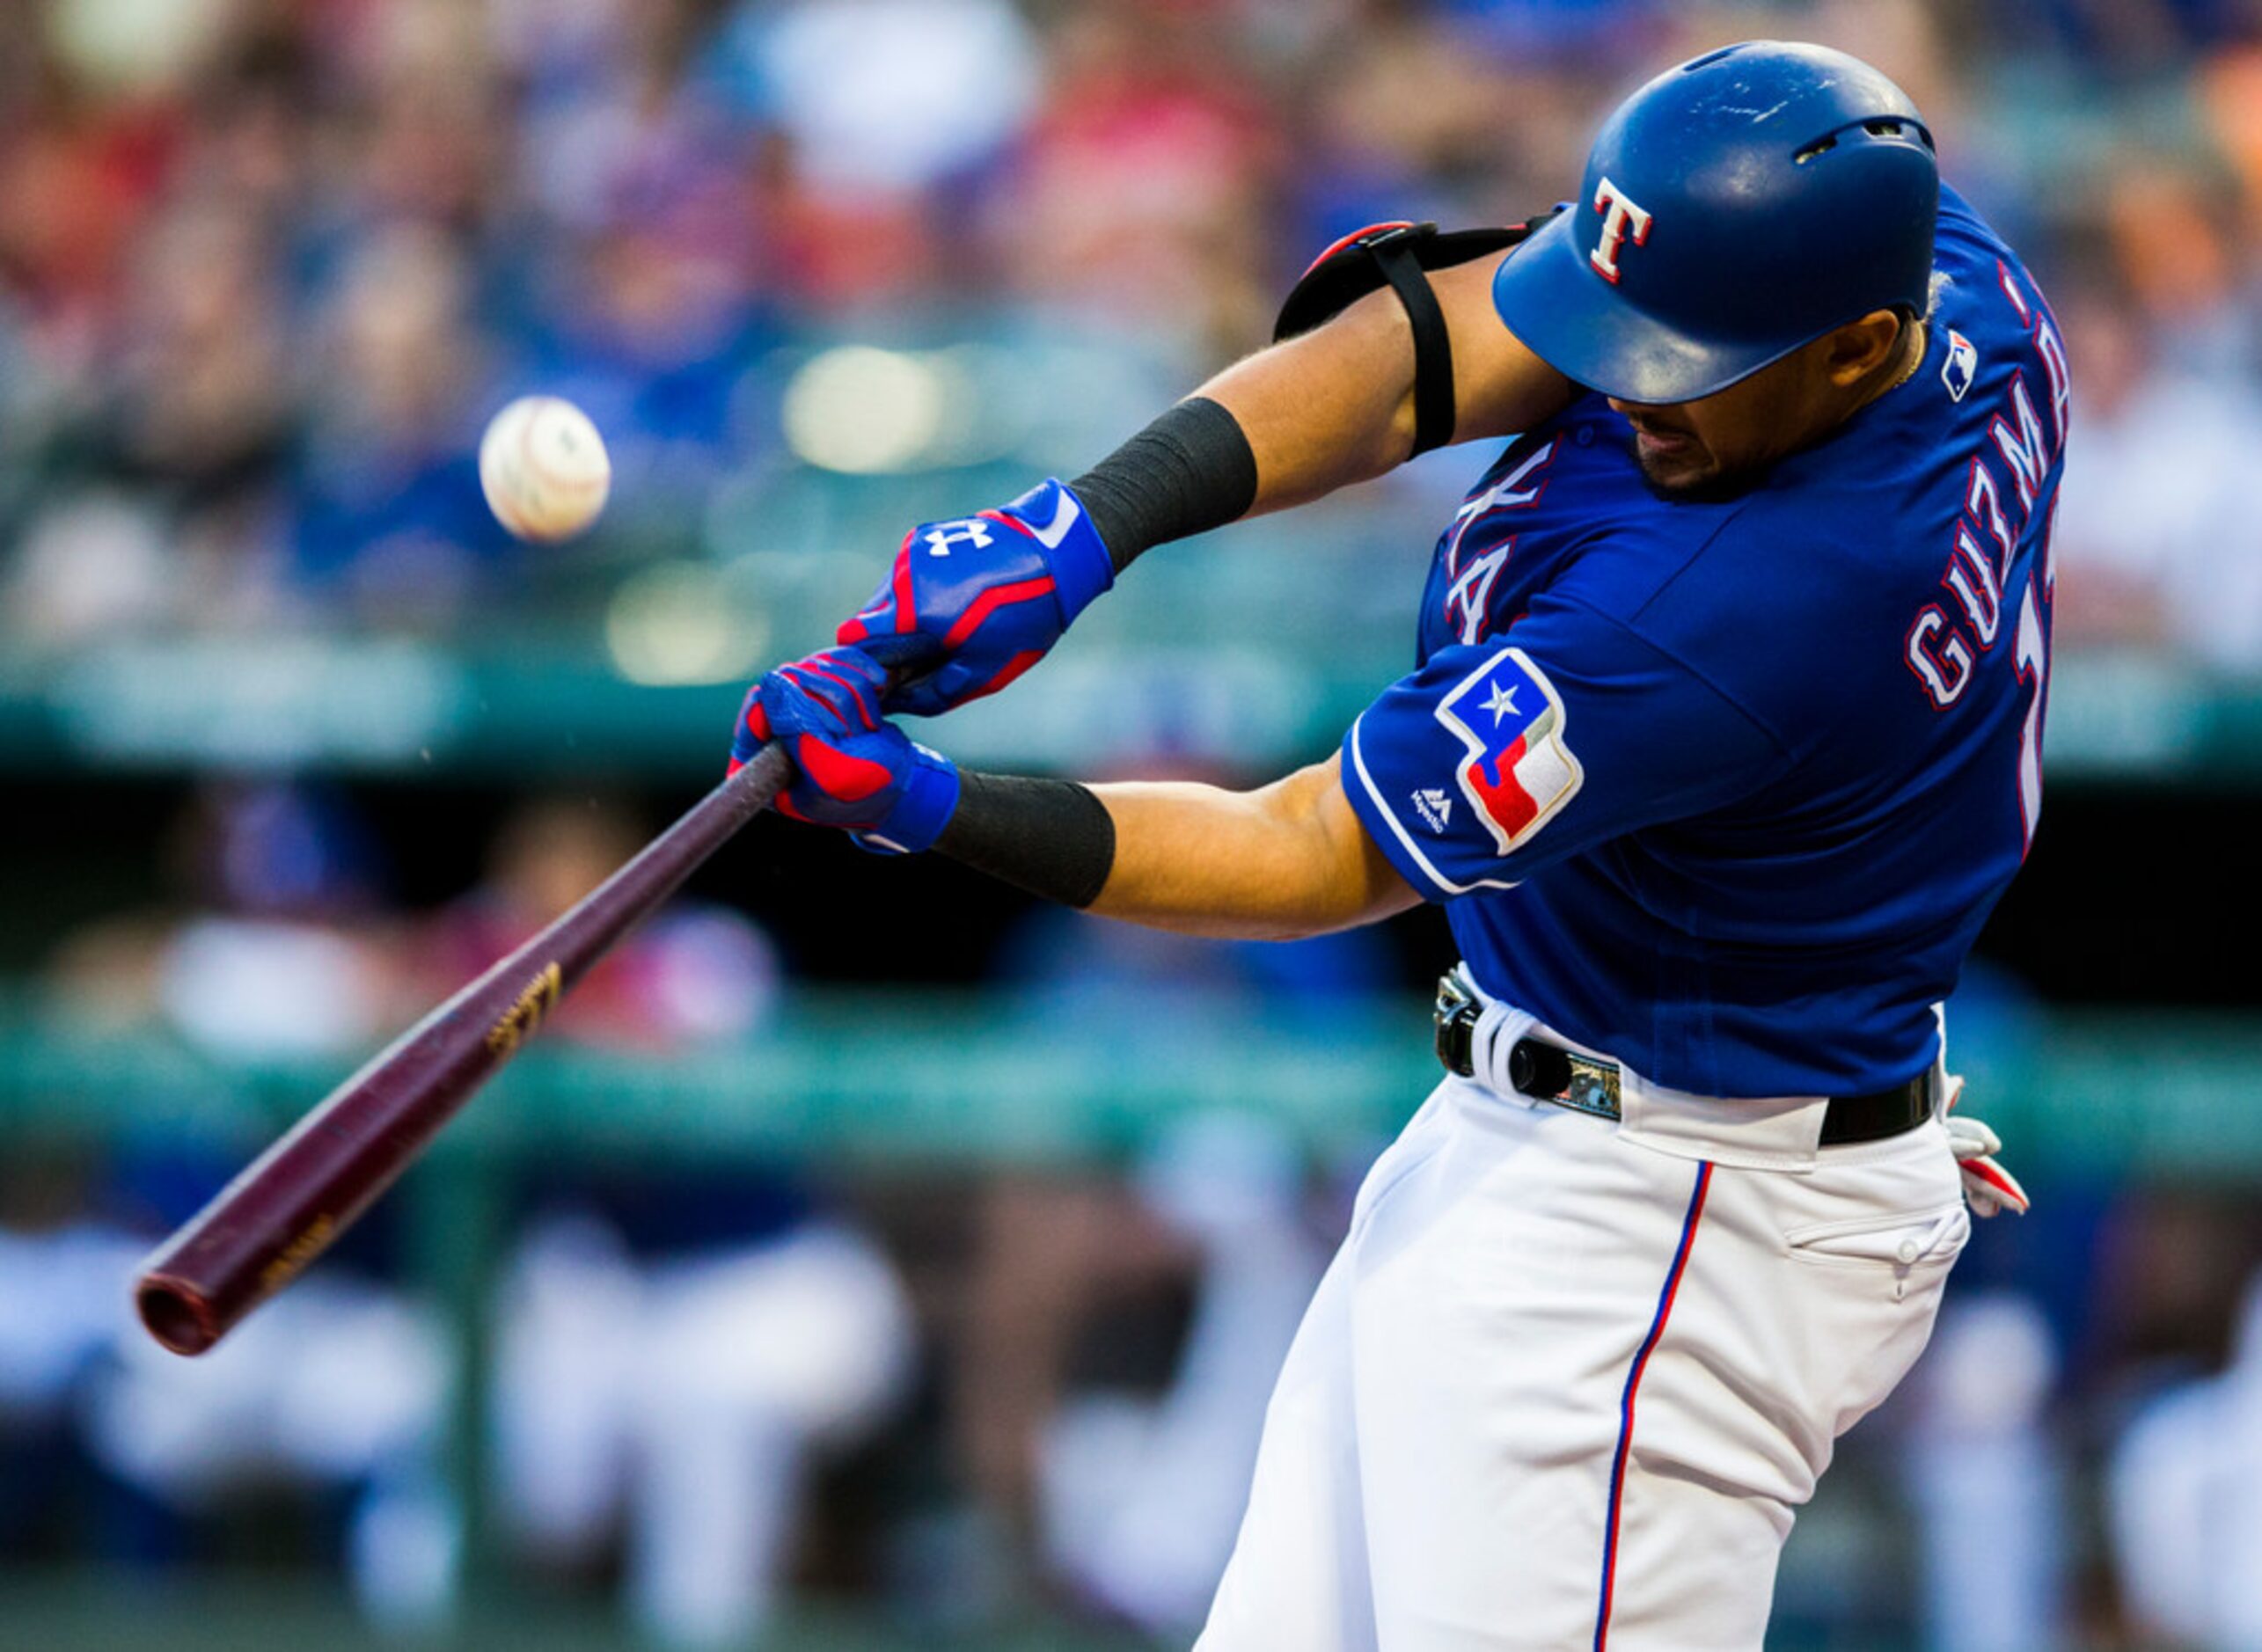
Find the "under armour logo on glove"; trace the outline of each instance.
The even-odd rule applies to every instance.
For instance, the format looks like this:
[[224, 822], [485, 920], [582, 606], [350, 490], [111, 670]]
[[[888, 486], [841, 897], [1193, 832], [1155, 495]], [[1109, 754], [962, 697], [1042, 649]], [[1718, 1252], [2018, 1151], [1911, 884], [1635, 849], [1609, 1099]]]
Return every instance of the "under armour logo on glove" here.
[[919, 525], [905, 537], [888, 576], [864, 607], [838, 629], [837, 642], [855, 647], [895, 673], [897, 684], [884, 697], [888, 709], [930, 716], [1003, 689], [1042, 659], [1082, 609], [1113, 583], [1114, 565], [1080, 499], [1058, 480], [1048, 480], [1005, 507], [963, 518]]
[[933, 556], [942, 557], [949, 555], [952, 545], [963, 544], [976, 549], [986, 549], [992, 542], [992, 535], [979, 518], [970, 518], [927, 529], [920, 537]]

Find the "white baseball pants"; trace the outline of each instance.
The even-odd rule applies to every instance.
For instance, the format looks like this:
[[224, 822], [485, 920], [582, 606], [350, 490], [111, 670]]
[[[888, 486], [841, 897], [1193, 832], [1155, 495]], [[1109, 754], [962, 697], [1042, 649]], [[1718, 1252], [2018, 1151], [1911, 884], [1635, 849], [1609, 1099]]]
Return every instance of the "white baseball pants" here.
[[1938, 1121], [1881, 1143], [1818, 1149], [1823, 1100], [1724, 1101], [1658, 1089], [1625, 1072], [1618, 1123], [1520, 1097], [1504, 1078], [1508, 1049], [1534, 1026], [1526, 1014], [1493, 1003], [1475, 1029], [1476, 1081], [1447, 1078], [1368, 1173], [1344, 1241], [1307, 1312], [1271, 1399], [1247, 1516], [1197, 1652], [1754, 1651], [1761, 1646], [1780, 1547], [1842, 1433], [1893, 1389], [1928, 1341], [1946, 1275], [1969, 1233], [1956, 1165]]

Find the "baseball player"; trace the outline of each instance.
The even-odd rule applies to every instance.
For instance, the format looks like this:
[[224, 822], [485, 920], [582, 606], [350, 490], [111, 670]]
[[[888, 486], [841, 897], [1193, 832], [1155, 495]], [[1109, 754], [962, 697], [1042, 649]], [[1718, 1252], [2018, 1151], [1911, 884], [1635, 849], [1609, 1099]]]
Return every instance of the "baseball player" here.
[[[1227, 370], [1072, 486], [1050, 479], [1001, 509], [916, 529], [838, 648], [771, 674], [749, 696], [736, 753], [781, 739], [798, 768], [786, 805], [881, 851], [940, 850], [1032, 891], [1116, 918], [1207, 934], [1286, 938], [1375, 920], [1424, 899], [1445, 903], [1464, 962], [1442, 983], [1435, 1033], [1446, 1078], [1373, 1168], [1277, 1385], [1244, 1525], [1199, 1646], [1210, 1652], [1760, 1646], [1780, 1546], [1844, 1430], [1887, 1395], [1922, 1349], [1968, 1224], [1959, 1156], [1978, 1207], [2024, 1204], [1983, 1128], [1952, 1136], [1940, 1003], [2031, 842], [2038, 813], [2052, 588], [2048, 546], [2069, 401], [2065, 355], [2048, 308], [2017, 255], [1937, 179], [1932, 135], [1907, 97], [1869, 65], [1816, 47], [1751, 41], [1677, 66], [1635, 93], [1602, 127], [1569, 208], [1516, 232], [1446, 238], [1407, 225], [1356, 237], [1308, 275], [1290, 309], [1333, 316]], [[1417, 668], [1373, 701], [1330, 759], [1245, 795], [1191, 785], [1079, 785], [961, 771], [885, 721], [887, 712], [935, 713], [1010, 683], [1146, 547], [1367, 478], [1441, 442], [1506, 441], [1438, 540], [1421, 610]]]

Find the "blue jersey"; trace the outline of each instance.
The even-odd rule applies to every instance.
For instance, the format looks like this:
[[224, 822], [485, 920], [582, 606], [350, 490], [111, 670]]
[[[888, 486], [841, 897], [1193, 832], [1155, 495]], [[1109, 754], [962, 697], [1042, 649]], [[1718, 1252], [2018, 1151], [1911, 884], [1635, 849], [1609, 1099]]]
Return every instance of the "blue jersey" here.
[[1344, 738], [1343, 785], [1367, 830], [1411, 886], [1447, 906], [1453, 933], [1480, 986], [1664, 1085], [1728, 1097], [1848, 1093], [1882, 1088], [1922, 1071], [1937, 1049], [1933, 1004], [1947, 996], [1985, 918], [2023, 860], [2037, 819], [2052, 588], [2048, 546], [2068, 411], [2065, 352], [2040, 294], [2010, 250], [1954, 194], [1943, 192], [1929, 342], [1918, 369], [1819, 444], [1780, 462], [1750, 492], [1717, 503], [1661, 501], [1643, 482], [1627, 422], [1593, 394], [1512, 442], [1482, 477], [1440, 539], [1424, 602], [1417, 669], [1369, 706]]

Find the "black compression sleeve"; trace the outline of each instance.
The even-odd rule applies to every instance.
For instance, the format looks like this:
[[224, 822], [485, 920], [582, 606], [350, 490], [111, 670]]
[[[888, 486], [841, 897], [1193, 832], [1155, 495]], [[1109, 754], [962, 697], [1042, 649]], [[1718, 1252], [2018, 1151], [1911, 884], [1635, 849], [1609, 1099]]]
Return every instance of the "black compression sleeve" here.
[[1072, 782], [961, 771], [959, 803], [934, 847], [946, 855], [1029, 893], [1080, 909], [1087, 907], [1099, 895], [1113, 867], [1116, 847], [1115, 824], [1105, 806], [1087, 787]]
[[1228, 523], [1245, 515], [1255, 501], [1258, 481], [1255, 454], [1233, 413], [1210, 398], [1197, 397], [1175, 405], [1070, 485], [1083, 501], [1118, 574], [1147, 548]]

